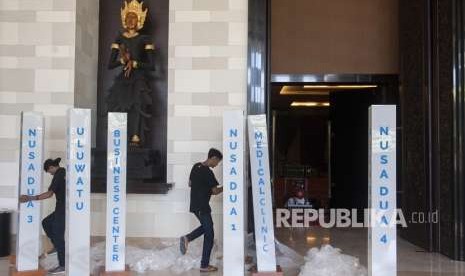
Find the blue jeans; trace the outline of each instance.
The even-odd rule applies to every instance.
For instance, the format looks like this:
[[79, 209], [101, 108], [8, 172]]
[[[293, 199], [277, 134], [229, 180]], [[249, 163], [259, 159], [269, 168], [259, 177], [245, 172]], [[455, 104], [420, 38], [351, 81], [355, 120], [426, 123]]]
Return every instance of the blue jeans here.
[[65, 266], [65, 241], [64, 237], [65, 233], [65, 214], [54, 212], [42, 220], [42, 225], [45, 232], [48, 237], [49, 237], [57, 252], [59, 264], [61, 266]]
[[201, 264], [201, 268], [207, 268], [209, 265], [210, 257], [213, 246], [214, 238], [214, 231], [212, 218], [210, 212], [205, 212], [197, 211], [193, 213], [197, 218], [201, 224], [201, 225], [186, 236], [189, 242], [194, 240], [202, 235], [204, 235], [203, 251], [202, 256]]

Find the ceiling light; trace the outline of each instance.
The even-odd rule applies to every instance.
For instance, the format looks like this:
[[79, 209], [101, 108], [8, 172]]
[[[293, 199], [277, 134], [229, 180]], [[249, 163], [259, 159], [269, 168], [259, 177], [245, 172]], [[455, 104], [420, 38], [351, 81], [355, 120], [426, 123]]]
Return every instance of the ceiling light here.
[[291, 107], [326, 107], [330, 106], [330, 103], [328, 102], [297, 102], [295, 101], [291, 103]]
[[327, 85], [322, 85], [314, 84], [316, 85], [291, 86], [287, 85], [283, 86], [280, 91], [280, 95], [306, 95], [325, 96], [329, 95], [331, 91], [355, 90], [371, 89], [379, 87], [376, 85], [363, 85], [351, 84], [333, 85], [335, 84]]
[[316, 240], [316, 237], [312, 236], [307, 236], [306, 238], [307, 242], [312, 242]]
[[327, 89], [334, 90], [353, 89], [364, 89], [377, 88], [377, 85], [303, 85], [304, 89]]
[[280, 95], [310, 95], [321, 96], [325, 96], [329, 95], [330, 91], [321, 90], [319, 91], [307, 91], [303, 90], [297, 91], [281, 90]]

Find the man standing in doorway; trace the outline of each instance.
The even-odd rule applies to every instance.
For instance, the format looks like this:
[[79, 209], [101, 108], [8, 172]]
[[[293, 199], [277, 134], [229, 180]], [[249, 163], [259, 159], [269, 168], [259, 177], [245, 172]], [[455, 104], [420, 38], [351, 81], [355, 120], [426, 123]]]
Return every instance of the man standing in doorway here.
[[217, 267], [209, 265], [211, 251], [213, 246], [214, 238], [214, 231], [211, 210], [209, 203], [211, 196], [220, 194], [223, 190], [222, 186], [218, 187], [219, 184], [214, 175], [211, 169], [217, 166], [221, 161], [223, 157], [221, 152], [217, 149], [211, 148], [208, 153], [208, 160], [194, 164], [191, 171], [189, 179], [189, 186], [191, 187], [190, 200], [190, 210], [197, 218], [201, 225], [190, 233], [180, 238], [180, 250], [183, 255], [186, 254], [187, 248], [189, 243], [204, 234], [203, 250], [200, 271], [203, 272], [209, 272], [218, 271]]
[[46, 234], [50, 239], [56, 250], [58, 256], [59, 266], [49, 271], [50, 274], [54, 275], [63, 273], [65, 270], [65, 242], [64, 238], [65, 230], [65, 219], [66, 211], [65, 213], [66, 197], [66, 172], [64, 168], [59, 165], [61, 158], [54, 159], [56, 160], [48, 159], [44, 162], [44, 170], [52, 175], [53, 177], [51, 184], [47, 191], [39, 195], [21, 195], [19, 201], [22, 203], [34, 200], [43, 200], [52, 197], [55, 193], [56, 203], [55, 211], [45, 218], [42, 222], [43, 228]]

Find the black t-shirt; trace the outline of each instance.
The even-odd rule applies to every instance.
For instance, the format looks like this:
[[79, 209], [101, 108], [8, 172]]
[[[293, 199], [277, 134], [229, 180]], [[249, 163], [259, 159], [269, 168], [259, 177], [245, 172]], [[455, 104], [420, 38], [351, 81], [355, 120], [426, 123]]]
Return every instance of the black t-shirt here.
[[191, 183], [190, 204], [190, 212], [195, 212], [199, 211], [204, 212], [211, 212], [211, 209], [209, 203], [212, 193], [212, 188], [219, 185], [211, 169], [201, 163], [196, 163], [192, 168], [189, 179]]
[[48, 189], [49, 191], [53, 191], [55, 195], [56, 199], [56, 206], [55, 211], [58, 212], [65, 212], [66, 196], [66, 172], [64, 168], [60, 167], [56, 172], [53, 177], [51, 184]]

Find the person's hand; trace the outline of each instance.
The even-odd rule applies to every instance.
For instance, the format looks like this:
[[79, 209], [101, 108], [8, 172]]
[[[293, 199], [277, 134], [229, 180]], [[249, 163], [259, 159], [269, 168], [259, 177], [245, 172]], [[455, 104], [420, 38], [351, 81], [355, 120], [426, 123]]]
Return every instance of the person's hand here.
[[133, 63], [130, 59], [126, 64], [124, 68], [124, 75], [126, 78], [130, 78], [129, 77], [132, 71], [133, 67]]
[[26, 195], [22, 195], [19, 197], [19, 201], [20, 203], [24, 203], [30, 201], [31, 201], [32, 197], [31, 199], [31, 196]]
[[211, 189], [213, 195], [217, 195], [223, 192], [223, 186], [215, 186], [217, 187], [213, 187], [212, 190]]

